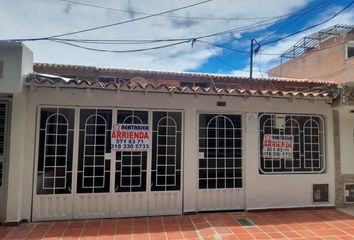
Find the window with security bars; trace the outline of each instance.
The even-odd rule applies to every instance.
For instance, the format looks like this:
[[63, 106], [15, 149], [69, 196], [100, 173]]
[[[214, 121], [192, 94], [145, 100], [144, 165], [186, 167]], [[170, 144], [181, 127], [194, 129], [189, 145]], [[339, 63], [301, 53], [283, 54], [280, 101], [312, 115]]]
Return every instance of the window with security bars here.
[[[147, 151], [116, 151], [116, 161], [115, 188], [115, 192], [137, 192], [146, 191], [147, 165]], [[117, 110], [117, 124], [148, 124], [148, 118], [149, 116], [148, 111], [128, 110]]]
[[242, 134], [241, 115], [201, 114], [199, 116], [199, 189], [211, 189], [234, 188], [242, 188]]
[[111, 149], [110, 140], [112, 121], [112, 110], [98, 109], [80, 109], [79, 145], [78, 171], [77, 172], [77, 193], [100, 193], [109, 192], [110, 180], [110, 159], [105, 159], [105, 153], [110, 153]]
[[2, 186], [3, 182], [3, 176], [4, 166], [3, 164], [5, 160], [5, 136], [7, 112], [7, 103], [0, 103], [0, 187]]
[[152, 135], [152, 155], [151, 178], [151, 191], [172, 191], [181, 189], [181, 155], [182, 113], [180, 112], [174, 112], [154, 111], [152, 119], [153, 123]]
[[72, 175], [73, 145], [74, 123], [75, 110], [68, 108], [42, 108], [40, 111], [39, 145], [37, 174], [37, 194], [67, 194], [71, 193]]
[[3, 162], [0, 162], [0, 187], [2, 187], [3, 177]]
[[322, 117], [318, 115], [277, 114], [263, 113], [259, 115], [260, 137], [260, 164], [259, 169], [261, 174], [298, 173], [320, 173], [324, 171], [325, 166], [324, 133], [324, 121]]
[[3, 103], [0, 103], [0, 161], [3, 156], [4, 159], [5, 151], [5, 128], [7, 108], [7, 104]]

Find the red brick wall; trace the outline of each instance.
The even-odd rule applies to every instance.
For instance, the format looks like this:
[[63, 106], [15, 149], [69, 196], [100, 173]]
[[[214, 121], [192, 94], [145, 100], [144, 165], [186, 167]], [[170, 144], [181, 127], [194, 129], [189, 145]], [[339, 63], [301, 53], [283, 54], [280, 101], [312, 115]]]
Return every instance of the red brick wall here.
[[349, 34], [345, 36], [334, 37], [326, 41], [321, 43], [319, 49], [315, 49], [308, 52], [303, 55], [289, 61], [274, 68], [269, 70], [269, 76], [277, 77], [281, 76], [286, 77], [302, 78], [309, 79], [340, 82], [354, 80], [354, 58], [346, 59], [345, 50], [345, 43], [348, 41], [354, 41], [354, 34]]

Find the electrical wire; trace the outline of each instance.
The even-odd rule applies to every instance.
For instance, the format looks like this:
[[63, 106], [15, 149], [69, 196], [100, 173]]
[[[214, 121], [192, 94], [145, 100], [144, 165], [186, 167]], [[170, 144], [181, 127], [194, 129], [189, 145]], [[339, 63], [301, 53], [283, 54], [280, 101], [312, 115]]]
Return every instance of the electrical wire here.
[[86, 32], [102, 29], [110, 27], [124, 24], [128, 23], [142, 20], [158, 16], [160, 15], [169, 13], [189, 8], [213, 1], [214, 0], [206, 0], [204, 1], [192, 4], [177, 8], [149, 15], [124, 21], [108, 24], [90, 28], [71, 32], [67, 33], [59, 34], [47, 37], [38, 38], [28, 39], [28, 41], [49, 40], [55, 38], [63, 37], [64, 36], [73, 35]]
[[[295, 17], [301, 15], [304, 11], [308, 13], [318, 9], [319, 8], [310, 8], [312, 9], [303, 10], [296, 13], [290, 13], [277, 16], [270, 19], [265, 20], [256, 22], [251, 24], [218, 32], [211, 34], [194, 37], [188, 38], [161, 39], [153, 40], [154, 39], [144, 40], [132, 40], [134, 41], [153, 41], [157, 42], [162, 41], [180, 41], [192, 39], [199, 39], [212, 37], [226, 34], [230, 34], [235, 32], [239, 32], [253, 29], [263, 27], [268, 25], [277, 23], [281, 21], [286, 17]], [[133, 19], [116, 23], [111, 24], [89, 29], [82, 30], [74, 32], [63, 34], [59, 34], [54, 36], [38, 38], [16, 39], [9, 39], [5, 41], [34, 41], [54, 39], [62, 40], [58, 38], [61, 37], [95, 30], [112, 26], [119, 25], [130, 22], [145, 19], [151, 17], [158, 16], [167, 12], [171, 12], [195, 6], [213, 0], [206, 1], [171, 10], [160, 13], [150, 15], [145, 17]], [[65, 41], [77, 41], [74, 39], [65, 39]], [[111, 42], [115, 40], [106, 40]], [[95, 40], [98, 41], [106, 41], [104, 40]], [[116, 40], [117, 41], [125, 41], [123, 40]], [[89, 41], [95, 41], [94, 39]], [[124, 40], [126, 41], [131, 41], [131, 40]]]
[[298, 31], [292, 33], [280, 38], [267, 42], [263, 44], [260, 45], [263, 46], [271, 44], [285, 39], [298, 34], [314, 28], [319, 26], [323, 24], [328, 22], [333, 19], [340, 14], [351, 7], [354, 3], [354, 1], [351, 1], [351, 2], [335, 14], [325, 20], [313, 25]]
[[189, 40], [182, 41], [180, 42], [163, 45], [153, 47], [137, 49], [123, 50], [114, 50], [102, 49], [87, 47], [79, 45], [64, 41], [58, 40], [53, 40], [53, 39], [49, 41], [51, 41], [63, 44], [69, 45], [75, 47], [92, 51], [101, 52], [121, 53], [128, 53], [141, 52], [151, 50], [155, 50], [159, 49], [166, 48], [183, 44], [188, 43], [191, 41]]
[[[199, 39], [189, 39], [175, 43], [158, 46], [147, 48], [136, 49], [124, 50], [113, 50], [103, 49], [93, 48], [82, 46], [65, 41], [58, 39], [49, 39], [49, 40], [60, 43], [88, 50], [95, 51], [103, 52], [122, 53], [141, 52], [143, 51], [159, 49], [178, 45], [191, 42], [197, 41]], [[271, 41], [261, 45], [259, 46], [263, 46], [289, 37], [299, 33], [310, 29], [316, 27], [329, 21], [343, 12], [347, 9], [351, 7], [354, 2], [354, 1], [350, 1], [352, 2], [346, 6], [340, 11], [335, 14], [329, 18], [321, 22], [311, 26], [304, 29], [288, 35], [284, 37]]]
[[249, 71], [239, 68], [225, 61], [219, 57], [218, 57], [216, 52], [214, 52], [211, 48], [207, 46], [208, 45], [202, 42], [199, 42], [203, 45], [204, 45], [207, 50], [212, 53], [213, 57], [220, 62], [225, 65], [231, 68], [231, 69], [241, 71], [246, 72], [248, 73]]
[[[53, 36], [44, 38], [30, 39], [22, 39], [25, 40], [31, 41], [40, 40], [47, 40], [80, 48], [88, 50], [102, 52], [123, 53], [140, 52], [145, 51], [165, 48], [183, 44], [192, 42], [192, 44], [196, 41], [203, 42], [215, 46], [230, 50], [232, 51], [246, 53], [246, 51], [238, 50], [201, 40], [203, 38], [221, 35], [223, 34], [255, 28], [274, 23], [275, 19], [282, 17], [291, 15], [293, 17], [303, 15], [298, 13], [296, 14], [292, 13], [279, 16], [276, 18], [268, 20], [264, 20], [259, 22], [236, 28], [220, 32], [192, 38], [161, 39], [153, 40], [154, 39], [146, 40], [100, 40], [94, 39], [90, 40], [78, 39], [62, 39], [58, 37], [61, 37], [86, 32], [109, 27], [126, 23], [140, 20], [183, 9], [195, 6], [212, 1], [214, 0], [207, 0], [205, 1], [158, 13], [143, 17], [97, 27]], [[145, 48], [122, 50], [113, 50], [96, 48], [88, 47], [77, 44], [78, 43], [86, 44], [84, 43], [110, 44], [114, 43], [127, 44], [142, 44], [162, 42], [167, 42], [169, 41], [174, 43]], [[353, 1], [334, 15], [326, 20], [314, 25], [281, 38], [262, 44], [262, 46], [278, 41], [318, 26], [327, 22], [340, 14], [351, 6], [354, 2]], [[318, 9], [318, 7], [306, 11], [306, 13]], [[263, 54], [266, 55], [280, 55], [278, 54]], [[282, 21], [282, 19], [275, 21], [276, 22]]]
[[[302, 14], [297, 17], [292, 21], [291, 21], [287, 24], [284, 25], [271, 33], [264, 37], [259, 41], [257, 42], [260, 43], [264, 41], [264, 40], [269, 38], [277, 33], [278, 33], [282, 30], [293, 24], [297, 21], [299, 20], [307, 14], [308, 12], [304, 14]], [[322, 5], [323, 3], [315, 5], [315, 8], [319, 8], [317, 10], [323, 7], [326, 7], [335, 3], [340, 2], [340, 0], [336, 0], [338, 1], [329, 1]]]
[[[201, 36], [195, 37], [193, 38], [195, 39], [199, 39], [212, 37], [226, 34], [230, 34], [236, 32], [244, 31], [256, 28], [258, 28], [270, 25], [271, 24], [277, 23], [282, 21], [286, 17], [291, 16], [291, 18], [302, 15], [304, 14], [302, 10], [301, 12], [293, 13], [286, 14], [275, 17], [272, 19], [260, 21], [255, 23], [244, 26], [231, 29], [215, 33]], [[312, 8], [305, 11], [305, 14], [311, 13], [312, 11], [320, 9], [317, 7], [314, 8]], [[275, 20], [279, 18], [281, 20]]]
[[[213, 43], [203, 40], [197, 39], [197, 41], [205, 43], [216, 47], [228, 50], [235, 52], [241, 53], [250, 54], [250, 51], [245, 51], [232, 48]], [[275, 53], [265, 53], [262, 55], [270, 55], [279, 56], [283, 54]]]
[[[180, 19], [205, 20], [220, 20], [224, 21], [245, 20], [251, 20], [268, 19], [273, 18], [273, 16], [269, 17], [192, 17], [188, 16], [168, 15], [162, 14], [157, 17], [175, 18]], [[120, 9], [113, 8], [109, 7], [105, 7], [97, 5], [86, 3], [74, 1], [66, 0], [57, 0], [64, 2], [72, 4], [101, 9], [106, 10], [121, 12], [128, 13], [144, 15], [151, 15], [152, 13], [143, 12]]]

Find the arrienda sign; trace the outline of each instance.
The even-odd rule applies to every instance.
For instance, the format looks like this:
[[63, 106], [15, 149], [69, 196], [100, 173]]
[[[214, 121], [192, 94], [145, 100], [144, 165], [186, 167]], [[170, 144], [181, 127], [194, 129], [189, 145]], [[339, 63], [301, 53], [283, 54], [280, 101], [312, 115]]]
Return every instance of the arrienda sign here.
[[263, 148], [262, 150], [263, 158], [278, 159], [294, 160], [293, 159], [294, 135], [289, 135], [265, 134], [263, 140]]
[[150, 140], [149, 125], [147, 124], [116, 124], [112, 126], [111, 143], [111, 151], [147, 151], [149, 148], [149, 138]]

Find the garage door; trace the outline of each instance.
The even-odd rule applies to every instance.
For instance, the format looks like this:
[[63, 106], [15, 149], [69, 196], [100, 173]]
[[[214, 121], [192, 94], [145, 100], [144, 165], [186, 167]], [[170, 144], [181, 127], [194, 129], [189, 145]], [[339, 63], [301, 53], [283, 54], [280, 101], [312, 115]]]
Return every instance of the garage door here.
[[197, 207], [198, 211], [229, 210], [244, 208], [244, 193], [243, 188], [242, 165], [242, 116], [235, 114], [199, 114], [199, 183]]
[[[33, 209], [33, 220], [96, 218], [102, 217], [139, 216], [171, 214], [182, 214], [182, 190], [181, 186], [182, 170], [181, 148], [182, 144], [182, 112], [173, 111], [117, 109], [69, 108], [41, 108], [39, 114], [40, 124], [38, 140], [38, 150], [36, 180]], [[119, 136], [112, 143], [113, 135], [117, 132]], [[144, 133], [148, 134], [143, 136], [138, 135]]]

